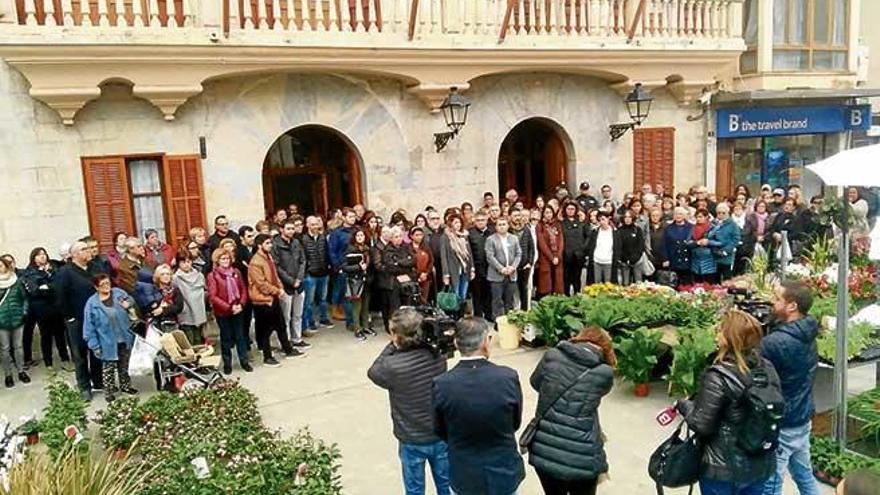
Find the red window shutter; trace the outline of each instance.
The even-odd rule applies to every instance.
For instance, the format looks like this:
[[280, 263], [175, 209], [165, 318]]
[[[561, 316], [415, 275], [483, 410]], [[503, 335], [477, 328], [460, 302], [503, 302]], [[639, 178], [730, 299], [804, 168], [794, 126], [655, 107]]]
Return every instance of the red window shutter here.
[[131, 234], [135, 231], [131, 198], [126, 165], [123, 157], [82, 158], [82, 166], [88, 215], [91, 235], [98, 240], [101, 250], [106, 251], [114, 246], [114, 233], [122, 231]]
[[198, 155], [184, 155], [176, 156], [170, 155], [163, 158], [163, 197], [168, 221], [167, 230], [167, 241], [177, 248], [181, 240], [186, 239], [192, 227], [206, 227], [204, 196], [200, 159]]
[[673, 191], [674, 185], [674, 128], [646, 128], [634, 130], [633, 167], [634, 165], [633, 182], [634, 190], [640, 190], [641, 186], [646, 183], [653, 185], [660, 183], [664, 185], [667, 191]]

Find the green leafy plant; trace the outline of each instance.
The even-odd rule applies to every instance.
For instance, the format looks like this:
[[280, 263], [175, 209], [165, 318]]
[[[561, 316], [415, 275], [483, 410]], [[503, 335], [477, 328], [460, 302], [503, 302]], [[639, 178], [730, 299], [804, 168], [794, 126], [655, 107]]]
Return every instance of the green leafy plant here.
[[[116, 495], [128, 495], [135, 494], [146, 487], [151, 471], [147, 465], [133, 461], [127, 458], [117, 460], [110, 451], [103, 452], [97, 446], [85, 447], [80, 449], [67, 445], [53, 458], [42, 453], [29, 452], [24, 461], [16, 465], [9, 474], [7, 487], [0, 483], [0, 495], [43, 495], [66, 494]], [[82, 451], [86, 451], [86, 455], [82, 455]]]
[[[277, 432], [270, 431], [262, 423], [255, 396], [234, 382], [224, 382], [211, 389], [194, 391], [185, 395], [173, 395], [162, 391], [141, 404], [133, 399], [126, 404], [114, 405], [100, 413], [102, 438], [109, 447], [131, 445], [131, 455], [140, 462], [153, 468], [148, 484], [136, 495], [160, 495], [170, 493], [185, 493], [199, 495], [222, 493], [253, 495], [272, 493], [296, 495], [337, 495], [341, 493], [339, 470], [340, 453], [338, 448], [313, 437], [307, 430], [298, 432], [290, 439], [282, 439]], [[191, 464], [194, 458], [204, 457], [210, 474], [201, 480]]]
[[[837, 313], [837, 296], [831, 297], [815, 298], [808, 314], [821, 322], [826, 316], [836, 317]], [[849, 313], [851, 314], [855, 312], [855, 305], [851, 297], [848, 301]]]
[[17, 428], [17, 432], [21, 435], [27, 436], [37, 434], [41, 431], [41, 425], [39, 420], [33, 417], [28, 419]]
[[582, 312], [580, 306], [581, 298], [577, 296], [572, 297], [552, 295], [543, 298], [535, 304], [529, 312], [527, 320], [537, 327], [548, 346], [555, 346], [559, 341], [569, 339], [573, 333], [582, 329], [584, 325]]
[[812, 275], [816, 276], [822, 273], [834, 262], [836, 258], [834, 241], [830, 238], [820, 234], [806, 250], [803, 257], [810, 269]]
[[880, 460], [869, 458], [858, 454], [847, 452], [841, 453], [837, 444], [830, 437], [814, 436], [811, 440], [811, 461], [815, 472], [823, 473], [827, 478], [842, 479], [849, 473], [858, 469], [869, 469], [880, 474]]
[[755, 253], [748, 261], [749, 271], [754, 281], [756, 290], [760, 293], [765, 293], [770, 290], [771, 280], [770, 258], [767, 252]]
[[847, 212], [847, 224], [851, 229], [855, 224], [855, 217], [853, 209], [849, 201], [832, 193], [828, 193], [825, 197], [819, 213], [818, 221], [820, 225], [827, 227], [833, 225], [840, 229], [843, 225], [844, 208]]
[[669, 372], [665, 377], [669, 382], [669, 392], [671, 396], [688, 397], [695, 393], [699, 385], [699, 379], [709, 363], [709, 358], [716, 351], [715, 333], [714, 329], [703, 327], [680, 329], [678, 345], [673, 349], [673, 360]]
[[850, 415], [858, 419], [862, 422], [860, 433], [864, 436], [872, 438], [875, 442], [880, 443], [880, 388], [876, 388], [860, 394], [854, 397], [848, 401], [848, 410]]
[[141, 412], [138, 406], [138, 400], [133, 397], [120, 397], [108, 405], [106, 409], [99, 412], [96, 421], [99, 425], [101, 438], [105, 445], [112, 449], [129, 449], [138, 436], [139, 417], [137, 417]]
[[[58, 377], [51, 377], [47, 386], [48, 394], [48, 403], [44, 410], [44, 417], [40, 424], [42, 440], [46, 445], [53, 459], [57, 458], [63, 450], [74, 443], [65, 435], [65, 429], [72, 425], [77, 427], [81, 432], [85, 432], [87, 424], [86, 409], [86, 403], [80, 396], [79, 392], [73, 387]], [[82, 450], [86, 447], [86, 442], [82, 442], [78, 444]]]
[[526, 327], [524, 326], [529, 323], [528, 316], [528, 312], [520, 310], [513, 310], [506, 315], [508, 322], [520, 328]]
[[[847, 360], [851, 360], [858, 355], [864, 350], [870, 347], [880, 345], [880, 339], [876, 338], [874, 327], [870, 324], [866, 322], [858, 322], [860, 323], [850, 324], [847, 330]], [[834, 362], [835, 358], [836, 342], [836, 330], [827, 330], [821, 333], [817, 339], [817, 348], [819, 357], [828, 362]]]
[[643, 384], [649, 382], [650, 374], [657, 362], [660, 349], [660, 341], [662, 336], [660, 332], [641, 327], [628, 333], [626, 337], [621, 337], [614, 345], [617, 352], [618, 364], [618, 371], [623, 378], [635, 384]]

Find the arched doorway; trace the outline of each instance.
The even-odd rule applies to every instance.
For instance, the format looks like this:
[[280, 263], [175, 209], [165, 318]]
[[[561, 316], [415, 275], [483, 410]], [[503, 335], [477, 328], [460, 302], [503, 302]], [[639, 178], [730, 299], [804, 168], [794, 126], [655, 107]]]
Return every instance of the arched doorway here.
[[501, 195], [509, 189], [516, 189], [521, 196], [531, 202], [537, 195], [548, 193], [550, 189], [562, 182], [567, 182], [569, 158], [562, 132], [556, 124], [541, 118], [531, 118], [518, 123], [506, 136], [501, 146], [498, 161], [499, 190]]
[[363, 203], [364, 198], [361, 174], [361, 164], [358, 154], [352, 145], [338, 132], [330, 128], [318, 125], [304, 125], [293, 129], [280, 136], [271, 147], [265, 158], [263, 166], [263, 183], [265, 207], [268, 214], [294, 203], [298, 205], [301, 213], [325, 215], [329, 209]]

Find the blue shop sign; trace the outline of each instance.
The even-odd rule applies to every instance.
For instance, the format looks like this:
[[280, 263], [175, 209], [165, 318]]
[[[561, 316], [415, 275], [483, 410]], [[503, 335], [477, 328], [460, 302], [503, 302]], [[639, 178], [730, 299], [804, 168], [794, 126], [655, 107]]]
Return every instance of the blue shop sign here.
[[825, 106], [795, 107], [726, 108], [717, 110], [717, 138], [740, 138], [807, 134], [834, 133], [857, 129], [866, 130], [871, 126], [871, 105], [826, 105]]

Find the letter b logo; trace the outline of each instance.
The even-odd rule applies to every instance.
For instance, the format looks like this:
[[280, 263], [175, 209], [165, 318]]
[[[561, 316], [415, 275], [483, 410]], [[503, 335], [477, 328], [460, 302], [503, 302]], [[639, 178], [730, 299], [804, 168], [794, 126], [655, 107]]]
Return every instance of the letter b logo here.
[[854, 128], [858, 128], [862, 126], [863, 120], [863, 109], [852, 109], [850, 113], [850, 127]]
[[729, 132], [733, 133], [739, 131], [740, 127], [739, 120], [739, 115], [735, 114], [731, 114], [729, 117]]

